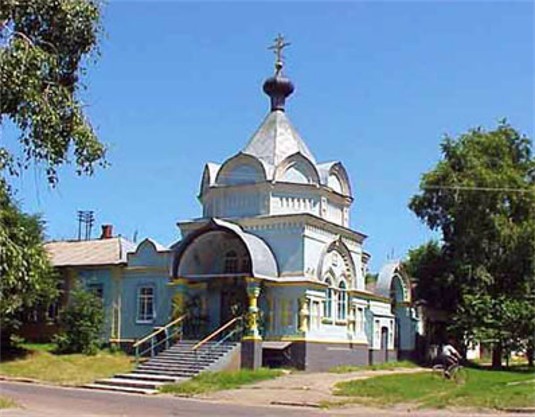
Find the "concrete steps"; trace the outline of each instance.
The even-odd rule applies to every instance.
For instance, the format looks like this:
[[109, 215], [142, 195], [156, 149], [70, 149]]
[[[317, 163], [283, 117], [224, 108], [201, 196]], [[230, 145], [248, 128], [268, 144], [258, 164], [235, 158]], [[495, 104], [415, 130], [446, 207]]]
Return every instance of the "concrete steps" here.
[[198, 341], [181, 341], [159, 354], [140, 363], [135, 370], [129, 373], [118, 374], [111, 378], [100, 379], [91, 384], [84, 385], [85, 388], [141, 394], [156, 394], [160, 387], [166, 384], [182, 382], [202, 372], [213, 368], [220, 361], [233, 352], [239, 344], [235, 342], [217, 345], [213, 341], [202, 346], [196, 353], [191, 350]]

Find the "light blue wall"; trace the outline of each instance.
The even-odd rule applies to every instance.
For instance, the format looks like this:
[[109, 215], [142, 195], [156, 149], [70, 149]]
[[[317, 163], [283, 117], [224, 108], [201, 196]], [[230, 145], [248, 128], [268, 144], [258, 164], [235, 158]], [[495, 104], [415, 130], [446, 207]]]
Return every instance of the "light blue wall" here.
[[114, 283], [112, 280], [112, 272], [111, 267], [105, 267], [101, 268], [94, 268], [81, 269], [77, 271], [79, 282], [84, 289], [88, 289], [90, 285], [102, 285], [103, 291], [103, 304], [105, 312], [105, 323], [102, 336], [105, 340], [109, 339], [111, 335], [112, 317], [113, 294], [115, 293]]
[[304, 265], [304, 243], [302, 235], [303, 229], [301, 226], [294, 226], [283, 229], [274, 229], [248, 230], [248, 232], [262, 238], [269, 246], [276, 258], [279, 270], [279, 274], [290, 273], [302, 273]]
[[[122, 315], [121, 326], [121, 338], [138, 338], [143, 336], [150, 332], [156, 326], [162, 326], [169, 322], [171, 317], [171, 303], [172, 295], [174, 290], [168, 285], [169, 281], [167, 274], [147, 273], [127, 273], [124, 276], [122, 282], [122, 290], [121, 311]], [[155, 317], [152, 323], [137, 323], [137, 317], [138, 310], [137, 301], [138, 289], [145, 285], [155, 287]]]

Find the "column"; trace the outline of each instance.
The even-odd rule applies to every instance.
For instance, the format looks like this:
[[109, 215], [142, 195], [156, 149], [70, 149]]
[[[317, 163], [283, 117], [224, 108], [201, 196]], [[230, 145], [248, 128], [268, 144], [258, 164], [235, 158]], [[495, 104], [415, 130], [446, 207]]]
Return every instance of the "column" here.
[[258, 369], [262, 364], [262, 339], [259, 332], [258, 325], [258, 318], [259, 314], [258, 303], [258, 298], [260, 294], [260, 281], [254, 278], [247, 278], [247, 293], [249, 302], [248, 311], [246, 318], [246, 330], [245, 335], [242, 340], [241, 349], [241, 365], [243, 368], [254, 369]]
[[310, 314], [309, 305], [309, 301], [306, 296], [303, 296], [303, 297], [299, 299], [299, 306], [300, 304], [299, 313], [299, 332], [303, 334], [307, 334], [306, 333], [309, 329], [309, 318]]

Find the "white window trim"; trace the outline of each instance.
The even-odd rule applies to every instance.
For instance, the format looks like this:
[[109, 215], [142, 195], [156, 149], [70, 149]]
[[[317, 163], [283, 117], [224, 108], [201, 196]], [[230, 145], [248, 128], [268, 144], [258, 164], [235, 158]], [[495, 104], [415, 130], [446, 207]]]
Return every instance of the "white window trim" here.
[[[136, 296], [136, 324], [150, 324], [155, 322], [156, 316], [156, 290], [155, 286], [151, 284], [143, 285], [138, 286]], [[141, 290], [145, 288], [150, 288], [152, 291], [152, 319], [140, 319], [140, 311], [141, 313], [140, 304]]]

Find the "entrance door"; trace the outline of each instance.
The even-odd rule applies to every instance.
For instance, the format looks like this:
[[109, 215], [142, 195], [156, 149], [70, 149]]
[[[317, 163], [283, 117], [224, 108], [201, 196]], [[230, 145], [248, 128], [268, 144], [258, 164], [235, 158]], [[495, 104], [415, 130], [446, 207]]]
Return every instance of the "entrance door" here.
[[239, 281], [235, 281], [229, 285], [224, 285], [221, 289], [220, 316], [219, 325], [221, 326], [233, 318], [242, 315], [246, 312], [247, 300], [247, 296], [245, 287], [245, 283]]
[[388, 328], [386, 327], [382, 327], [381, 330], [381, 350], [383, 353], [385, 362], [388, 362]]

